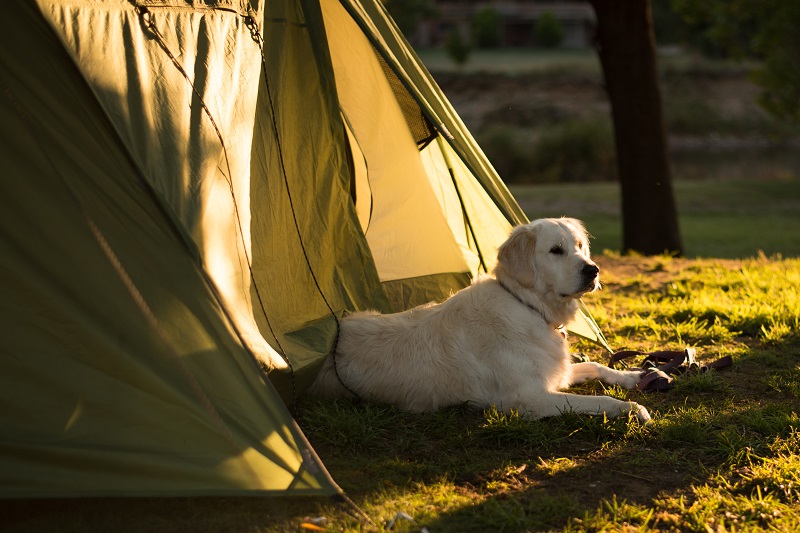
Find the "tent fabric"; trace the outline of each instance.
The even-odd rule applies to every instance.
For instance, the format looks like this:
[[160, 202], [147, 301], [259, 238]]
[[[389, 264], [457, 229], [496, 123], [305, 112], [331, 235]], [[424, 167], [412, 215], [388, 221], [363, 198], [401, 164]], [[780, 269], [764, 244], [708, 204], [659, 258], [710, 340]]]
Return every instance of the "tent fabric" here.
[[[391, 313], [445, 297], [494, 267], [497, 247], [525, 216], [378, 0], [12, 0], [0, 22], [0, 322], [4, 341], [0, 352], [0, 497], [244, 494], [336, 494], [340, 492], [287, 410], [313, 380], [335, 342], [340, 318], [348, 311], [370, 309]], [[602, 334], [586, 312], [575, 330], [603, 343]]]
[[335, 494], [339, 491], [313, 453], [280, 398], [233, 333], [221, 301], [170, 216], [154, 198], [152, 189], [77, 69], [33, 5], [22, 1], [8, 5], [1, 24], [4, 43], [0, 50], [0, 114], [2, 121], [0, 200], [0, 322], [2, 328], [0, 406], [0, 497], [24, 497], [210, 494]]
[[369, 180], [372, 192], [373, 212], [366, 235], [382, 282], [419, 277], [438, 272], [462, 272], [467, 270], [463, 255], [454, 241], [447, 220], [439, 206], [416, 143], [400, 105], [370, 42], [337, 0], [325, 0], [321, 2], [341, 107], [369, 164]]
[[434, 125], [450, 140], [454, 148], [476, 177], [494, 202], [513, 226], [527, 221], [527, 217], [504, 185], [454, 109], [422, 62], [407, 42], [382, 3], [378, 0], [341, 0], [343, 5], [371, 39], [374, 45], [382, 51], [385, 61], [390, 64], [407, 89], [414, 94], [418, 101], [426, 102], [428, 112]]

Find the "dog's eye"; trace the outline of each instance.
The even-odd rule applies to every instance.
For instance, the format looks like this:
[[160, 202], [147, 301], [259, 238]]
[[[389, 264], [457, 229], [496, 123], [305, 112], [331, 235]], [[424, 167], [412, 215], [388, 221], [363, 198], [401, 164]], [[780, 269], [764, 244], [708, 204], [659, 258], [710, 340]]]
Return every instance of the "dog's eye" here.
[[553, 254], [558, 255], [562, 255], [564, 252], [561, 246], [555, 245], [557, 246], [553, 246], [550, 250], [550, 253]]

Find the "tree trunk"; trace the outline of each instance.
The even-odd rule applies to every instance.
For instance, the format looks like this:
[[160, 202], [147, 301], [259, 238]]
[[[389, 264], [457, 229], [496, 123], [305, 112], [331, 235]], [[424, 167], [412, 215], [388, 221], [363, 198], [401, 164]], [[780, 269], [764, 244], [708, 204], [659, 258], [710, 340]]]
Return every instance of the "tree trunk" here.
[[664, 253], [683, 254], [672, 187], [661, 101], [650, 0], [590, 0], [597, 17], [597, 45], [611, 107], [621, 188], [623, 231], [623, 253], [634, 251], [647, 255], [655, 255]]

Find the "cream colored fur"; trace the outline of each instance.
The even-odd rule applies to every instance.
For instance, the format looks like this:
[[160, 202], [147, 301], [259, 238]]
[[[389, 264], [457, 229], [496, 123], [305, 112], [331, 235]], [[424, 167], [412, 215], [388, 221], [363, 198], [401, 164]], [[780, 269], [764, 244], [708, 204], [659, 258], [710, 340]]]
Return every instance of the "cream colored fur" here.
[[353, 397], [342, 383], [364, 400], [388, 403], [410, 411], [427, 411], [468, 402], [481, 407], [496, 406], [506, 412], [516, 410], [530, 418], [548, 417], [571, 411], [586, 414], [605, 414], [610, 417], [631, 413], [644, 423], [651, 419], [645, 407], [605, 396], [578, 395], [560, 392], [572, 384], [596, 378], [631, 390], [639, 382], [640, 372], [614, 370], [593, 362], [572, 364], [567, 341], [558, 328], [572, 319], [578, 310], [578, 298], [600, 286], [596, 266], [591, 260], [586, 233], [580, 220], [564, 218], [538, 220], [515, 228], [498, 252], [498, 261], [492, 276], [480, 277], [442, 303], [427, 304], [398, 314], [381, 314], [371, 311], [352, 314], [342, 320], [335, 360], [340, 382], [329, 355], [308, 393], [326, 398]]

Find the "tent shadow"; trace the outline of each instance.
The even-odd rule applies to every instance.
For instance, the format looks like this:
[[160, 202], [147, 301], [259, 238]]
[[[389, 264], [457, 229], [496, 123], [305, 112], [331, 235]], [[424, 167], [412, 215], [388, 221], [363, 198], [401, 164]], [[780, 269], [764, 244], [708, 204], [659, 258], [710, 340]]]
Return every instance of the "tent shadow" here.
[[317, 516], [319, 508], [330, 503], [330, 499], [323, 497], [300, 498], [294, 497], [181, 497], [155, 498], [103, 498], [0, 500], [0, 510], [3, 514], [3, 531], [11, 533], [35, 533], [49, 531], [84, 533], [115, 531], [136, 532], [163, 531], [295, 531], [304, 516]]

